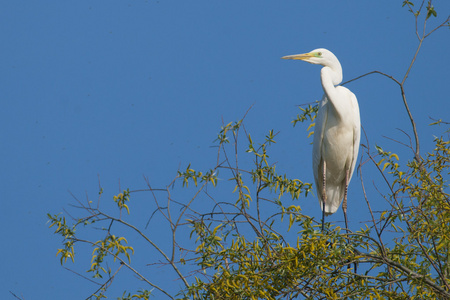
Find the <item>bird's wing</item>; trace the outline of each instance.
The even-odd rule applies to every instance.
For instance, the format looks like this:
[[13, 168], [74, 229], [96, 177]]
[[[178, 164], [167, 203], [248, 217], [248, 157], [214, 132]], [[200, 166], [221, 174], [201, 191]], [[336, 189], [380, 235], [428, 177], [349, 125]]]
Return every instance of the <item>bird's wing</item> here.
[[360, 115], [358, 102], [356, 96], [352, 93], [350, 91], [352, 104], [353, 112], [354, 123], [353, 134], [353, 158], [352, 165], [350, 170], [351, 172], [349, 175], [349, 182], [351, 178], [357, 161], [360, 144], [361, 125], [360, 124]]
[[319, 108], [315, 122], [314, 132], [313, 147], [313, 156], [312, 160], [313, 164], [313, 169], [316, 186], [319, 199], [322, 198], [321, 194], [321, 190], [319, 187], [319, 183], [322, 179], [322, 175], [319, 176], [319, 174], [322, 174], [321, 168], [322, 152], [322, 147], [324, 131], [327, 118], [327, 105], [328, 100], [325, 94], [319, 104]]

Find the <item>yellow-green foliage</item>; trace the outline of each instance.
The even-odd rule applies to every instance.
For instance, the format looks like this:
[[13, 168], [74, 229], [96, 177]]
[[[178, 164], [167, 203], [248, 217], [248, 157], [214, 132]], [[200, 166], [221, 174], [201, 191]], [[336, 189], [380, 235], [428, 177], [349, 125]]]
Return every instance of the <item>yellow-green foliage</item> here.
[[[218, 220], [208, 223], [202, 220], [190, 220], [197, 243], [196, 262], [210, 277], [209, 281], [197, 277], [185, 295], [194, 299], [287, 299], [298, 297], [310, 299], [436, 299], [450, 297], [449, 266], [450, 209], [447, 181], [450, 155], [449, 142], [440, 138], [435, 140], [436, 147], [433, 152], [426, 155], [420, 163], [413, 161], [402, 167], [398, 155], [376, 147], [380, 158], [376, 163], [381, 173], [387, 173], [392, 179], [387, 181], [392, 192], [389, 198], [392, 208], [381, 213], [378, 221], [372, 226], [353, 233], [342, 232], [340, 228], [327, 224], [326, 234], [322, 234], [311, 218], [301, 214], [300, 205], [285, 206], [278, 201], [280, 219], [289, 214], [289, 227], [297, 227], [299, 236], [295, 245], [291, 245], [271, 227], [273, 223], [264, 220], [262, 228], [254, 228], [255, 238], [249, 238], [239, 233], [238, 224], [225, 219], [217, 225]], [[297, 182], [274, 175], [274, 168], [268, 161], [268, 141], [255, 148], [253, 140], [249, 137], [249, 147], [247, 152], [255, 154], [255, 169], [251, 171], [252, 183], [257, 185], [256, 193], [252, 194], [242, 175], [231, 178], [236, 182], [235, 191], [243, 190], [236, 205], [244, 216], [265, 189], [269, 189], [279, 200], [286, 190], [294, 201], [300, 193], [291, 191], [297, 188], [306, 194], [310, 184], [300, 182], [300, 187], [292, 186]], [[389, 226], [396, 232], [393, 243], [382, 240]], [[364, 271], [356, 272], [355, 266], [363, 267]], [[245, 201], [244, 207], [239, 200]]]
[[128, 214], [130, 214], [129, 208], [126, 202], [129, 201], [129, 195], [130, 193], [128, 189], [126, 190], [125, 190], [121, 193], [120, 193], [116, 196], [113, 197], [114, 200], [117, 204], [120, 210], [121, 210], [124, 208], [126, 209]]

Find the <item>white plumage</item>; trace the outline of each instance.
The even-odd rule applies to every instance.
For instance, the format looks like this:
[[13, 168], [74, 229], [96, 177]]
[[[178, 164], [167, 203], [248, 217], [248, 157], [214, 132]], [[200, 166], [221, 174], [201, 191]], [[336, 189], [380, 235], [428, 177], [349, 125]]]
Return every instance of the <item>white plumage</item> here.
[[[321, 48], [305, 54], [292, 55], [283, 57], [285, 59], [294, 59], [303, 60], [313, 64], [319, 64], [323, 66], [321, 70], [321, 79], [324, 95], [319, 105], [319, 109], [315, 124], [313, 147], [313, 171], [318, 195], [321, 208], [323, 208], [324, 161], [326, 165], [325, 188], [326, 194], [324, 215], [334, 214], [341, 204], [355, 167], [357, 159], [360, 141], [360, 119], [358, 102], [355, 95], [348, 89], [342, 86], [335, 86], [342, 82], [342, 69], [340, 63], [334, 54], [328, 50]], [[344, 206], [344, 213], [346, 216], [346, 207]]]

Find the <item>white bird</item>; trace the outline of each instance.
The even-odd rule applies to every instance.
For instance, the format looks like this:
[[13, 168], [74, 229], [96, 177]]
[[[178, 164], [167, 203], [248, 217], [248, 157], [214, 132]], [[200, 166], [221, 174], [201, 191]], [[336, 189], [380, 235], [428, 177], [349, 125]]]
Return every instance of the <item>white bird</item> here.
[[347, 190], [356, 164], [360, 141], [360, 117], [359, 108], [356, 96], [348, 89], [342, 86], [336, 86], [342, 82], [343, 75], [340, 62], [332, 52], [326, 49], [320, 48], [304, 54], [291, 55], [282, 57], [284, 59], [302, 60], [314, 64], [319, 64], [323, 66], [321, 70], [321, 81], [324, 92], [323, 98], [320, 103], [315, 125], [313, 147], [313, 172], [320, 205], [323, 211], [322, 230], [325, 216], [335, 213], [343, 201], [343, 210], [347, 229]]

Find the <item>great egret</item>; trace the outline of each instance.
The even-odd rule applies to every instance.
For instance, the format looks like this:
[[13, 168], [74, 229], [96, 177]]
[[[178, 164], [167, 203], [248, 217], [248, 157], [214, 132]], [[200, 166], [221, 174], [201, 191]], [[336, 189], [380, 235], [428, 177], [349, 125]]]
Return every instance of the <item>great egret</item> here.
[[314, 64], [319, 64], [323, 66], [321, 70], [321, 82], [325, 94], [320, 103], [315, 125], [313, 147], [313, 169], [316, 187], [323, 214], [322, 225], [323, 230], [325, 216], [335, 213], [342, 202], [346, 228], [347, 228], [347, 195], [348, 185], [351, 179], [357, 159], [360, 141], [360, 119], [359, 108], [356, 96], [348, 89], [342, 86], [335, 86], [342, 82], [343, 75], [340, 62], [332, 52], [326, 49], [320, 48], [304, 54], [291, 55], [282, 57], [284, 59], [302, 60]]

